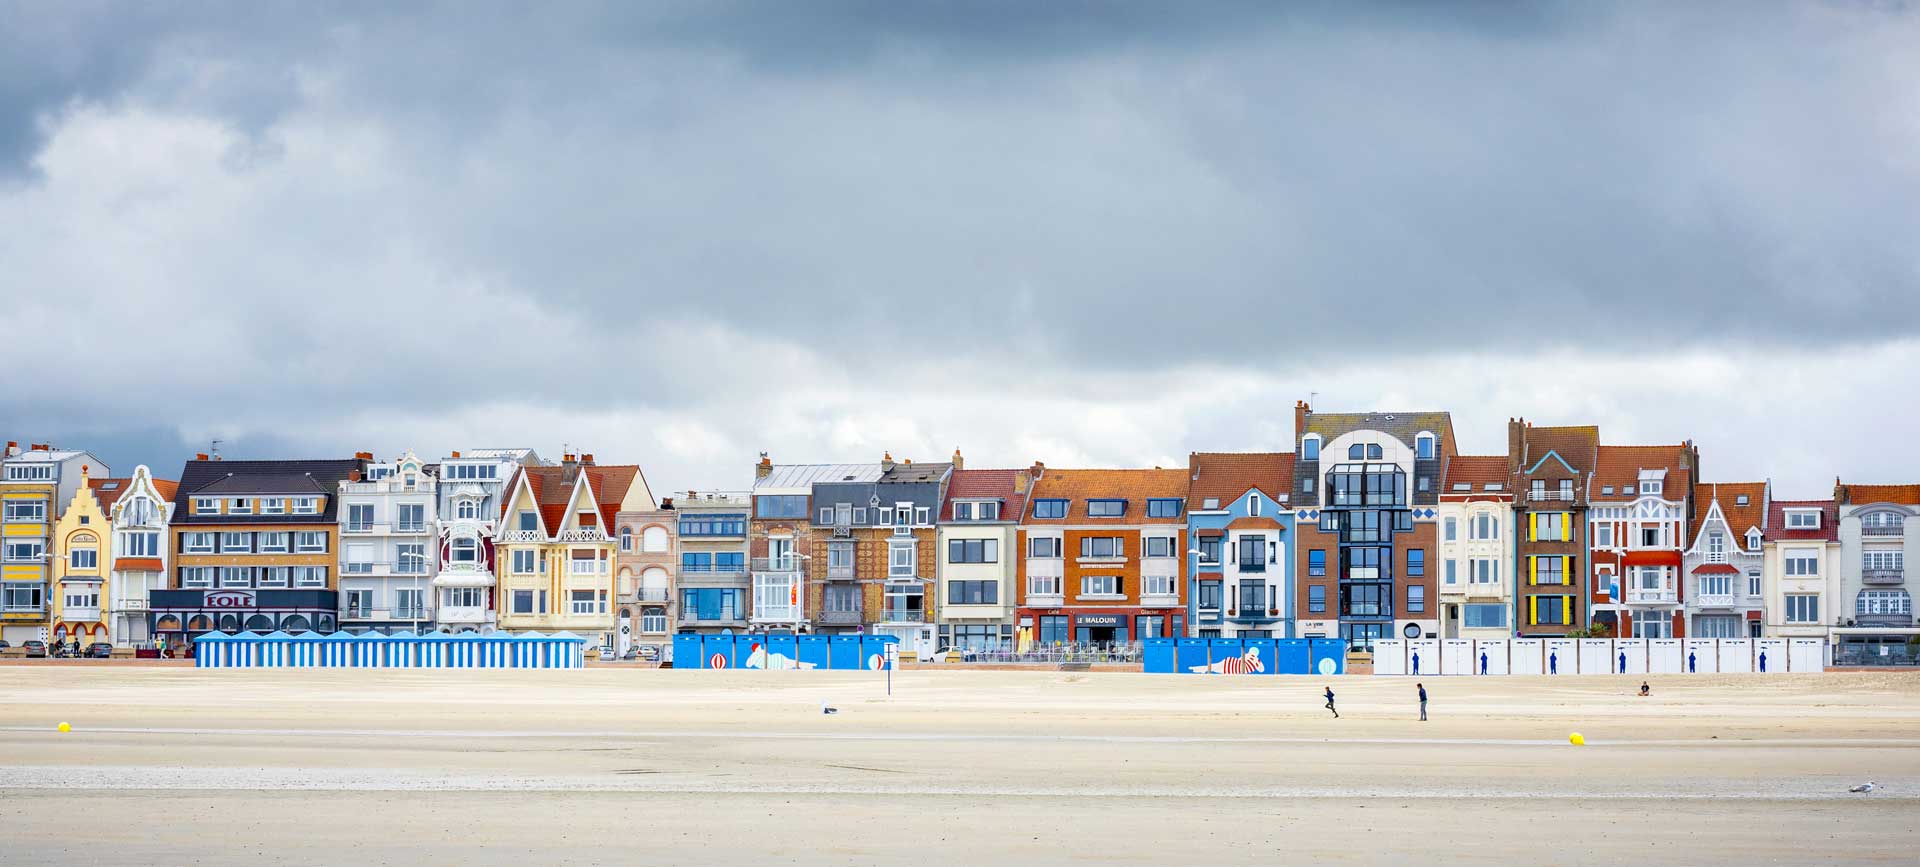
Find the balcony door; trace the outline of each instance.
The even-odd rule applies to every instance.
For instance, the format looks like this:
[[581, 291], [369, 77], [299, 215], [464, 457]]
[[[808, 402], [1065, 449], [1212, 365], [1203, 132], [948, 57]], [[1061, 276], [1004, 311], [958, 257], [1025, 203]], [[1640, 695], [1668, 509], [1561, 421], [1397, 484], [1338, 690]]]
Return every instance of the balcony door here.
[[794, 545], [794, 540], [790, 538], [768, 538], [768, 570], [783, 572], [792, 571], [796, 568], [793, 555]]

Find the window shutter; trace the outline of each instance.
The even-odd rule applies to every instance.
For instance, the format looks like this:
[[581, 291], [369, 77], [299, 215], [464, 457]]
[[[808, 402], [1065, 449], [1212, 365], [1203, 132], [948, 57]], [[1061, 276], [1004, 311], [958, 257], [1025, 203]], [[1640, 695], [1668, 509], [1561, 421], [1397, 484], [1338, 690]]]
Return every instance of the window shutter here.
[[1530, 512], [1528, 526], [1528, 541], [1538, 541], [1538, 513]]
[[1534, 586], [1538, 584], [1538, 556], [1528, 556], [1529, 578], [1529, 585]]
[[1572, 541], [1572, 530], [1571, 513], [1563, 513], [1561, 521], [1561, 541]]
[[1528, 596], [1529, 606], [1529, 625], [1536, 625], [1539, 623], [1538, 606], [1538, 596]]
[[1570, 595], [1562, 596], [1563, 604], [1563, 625], [1569, 625], [1573, 624], [1572, 609], [1574, 597]]

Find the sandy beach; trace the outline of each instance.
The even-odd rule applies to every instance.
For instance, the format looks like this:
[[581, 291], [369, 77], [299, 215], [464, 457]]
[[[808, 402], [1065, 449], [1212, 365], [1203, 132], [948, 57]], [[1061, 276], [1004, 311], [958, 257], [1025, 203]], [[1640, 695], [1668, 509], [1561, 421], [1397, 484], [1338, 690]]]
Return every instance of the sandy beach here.
[[[1470, 863], [1911, 863], [1920, 844], [1920, 676], [1896, 673], [1652, 678], [1652, 697], [1634, 696], [1639, 677], [1427, 679], [1433, 720], [1420, 723], [1408, 678], [1205, 678], [1064, 672], [903, 671], [888, 698], [880, 674], [859, 672], [212, 670], [104, 665], [0, 667], [0, 820], [8, 863], [410, 864], [450, 858], [461, 864], [592, 863], [1176, 863], [1436, 861]], [[1340, 720], [1320, 707], [1323, 684], [1339, 692]], [[1862, 797], [1845, 789], [1871, 778], [1882, 790]]]

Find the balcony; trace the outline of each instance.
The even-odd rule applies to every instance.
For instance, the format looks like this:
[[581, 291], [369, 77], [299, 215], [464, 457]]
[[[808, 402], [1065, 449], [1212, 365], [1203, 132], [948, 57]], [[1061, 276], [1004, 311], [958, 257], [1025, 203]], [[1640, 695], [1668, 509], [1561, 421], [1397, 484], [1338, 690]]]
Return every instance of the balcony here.
[[1626, 590], [1627, 604], [1634, 605], [1669, 604], [1677, 604], [1677, 592], [1672, 589], [1655, 589], [1631, 588]]
[[883, 622], [894, 623], [921, 623], [925, 621], [925, 610], [890, 606], [883, 609]]
[[1731, 608], [1738, 604], [1743, 597], [1729, 593], [1701, 593], [1694, 598], [1698, 607], [1705, 608]]
[[782, 557], [756, 557], [751, 559], [751, 570], [755, 572], [764, 572], [787, 573], [800, 571], [802, 561], [800, 557], [790, 555]]
[[426, 619], [430, 616], [427, 610], [422, 606], [389, 608], [363, 607], [350, 605], [341, 610], [342, 619], [369, 621], [413, 621]]
[[744, 577], [748, 573], [740, 566], [721, 564], [697, 564], [693, 565], [683, 564], [679, 568], [679, 572], [683, 577], [694, 578], [702, 577], [723, 578], [737, 578]]
[[389, 561], [358, 561], [341, 563], [340, 571], [343, 576], [363, 577], [368, 576], [388, 576], [425, 577], [427, 573], [426, 562], [422, 559], [399, 562]]
[[1168, 608], [1179, 607], [1178, 593], [1142, 593], [1140, 597], [1140, 606], [1147, 608]]
[[1897, 585], [1904, 583], [1904, 569], [1870, 569], [1862, 571], [1862, 584], [1878, 586]]
[[857, 578], [855, 566], [850, 564], [846, 565], [831, 565], [827, 566], [827, 579], [832, 580], [852, 580]]
[[1905, 530], [1904, 525], [1875, 525], [1873, 526], [1863, 526], [1861, 532], [1863, 536], [1886, 537], [1904, 536]]
[[1065, 602], [1064, 594], [1058, 581], [1054, 581], [1046, 584], [1036, 585], [1030, 583], [1025, 602], [1026, 607], [1039, 608], [1055, 608], [1064, 606]]
[[1571, 491], [1564, 491], [1555, 490], [1551, 491], [1533, 491], [1529, 493], [1528, 499], [1533, 502], [1571, 502], [1575, 500], [1575, 494]]
[[517, 543], [544, 542], [545, 538], [539, 530], [515, 530], [502, 530], [497, 534], [496, 541], [500, 543]]
[[590, 543], [609, 542], [609, 538], [598, 526], [592, 527], [577, 528], [565, 531], [560, 534], [558, 541], [565, 543]]
[[802, 610], [800, 606], [788, 604], [781, 605], [756, 605], [751, 620], [756, 623], [794, 623], [802, 620]]
[[862, 623], [862, 609], [857, 606], [851, 609], [823, 610], [814, 618], [816, 623], [823, 625], [856, 625]]
[[637, 589], [633, 595], [633, 601], [644, 603], [665, 603], [670, 601], [670, 589], [663, 587], [642, 587]]
[[149, 611], [149, 601], [143, 597], [138, 599], [118, 599], [113, 602], [113, 610], [121, 613]]
[[1498, 582], [1490, 582], [1486, 583], [1467, 583], [1465, 592], [1468, 597], [1475, 598], [1497, 598], [1505, 596], [1506, 592], [1502, 584]]
[[443, 605], [436, 611], [436, 618], [439, 623], [462, 624], [492, 624], [495, 620], [495, 613], [488, 608], [475, 606], [451, 606]]

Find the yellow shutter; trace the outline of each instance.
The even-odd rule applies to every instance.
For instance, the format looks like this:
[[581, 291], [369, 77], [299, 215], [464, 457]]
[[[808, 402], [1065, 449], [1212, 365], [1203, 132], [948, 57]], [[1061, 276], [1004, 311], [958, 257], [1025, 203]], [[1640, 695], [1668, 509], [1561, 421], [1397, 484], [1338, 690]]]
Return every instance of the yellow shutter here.
[[1529, 596], [1529, 625], [1536, 625], [1539, 623], [1538, 614], [1538, 596]]
[[1528, 526], [1528, 541], [1537, 541], [1538, 533], [1538, 513], [1530, 512]]
[[1571, 513], [1562, 513], [1561, 528], [1561, 541], [1572, 541], [1572, 534]]
[[1530, 555], [1528, 558], [1529, 574], [1529, 586], [1538, 586], [1538, 557]]
[[1562, 578], [1565, 583], [1571, 586], [1580, 586], [1578, 582], [1573, 582], [1572, 567], [1573, 556], [1563, 556]]
[[1563, 625], [1572, 625], [1574, 622], [1572, 615], [1572, 609], [1574, 597], [1570, 595], [1563, 597]]

